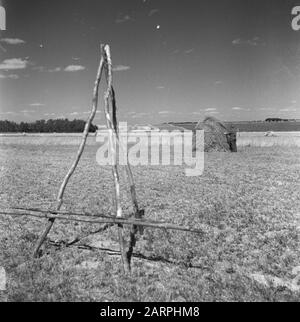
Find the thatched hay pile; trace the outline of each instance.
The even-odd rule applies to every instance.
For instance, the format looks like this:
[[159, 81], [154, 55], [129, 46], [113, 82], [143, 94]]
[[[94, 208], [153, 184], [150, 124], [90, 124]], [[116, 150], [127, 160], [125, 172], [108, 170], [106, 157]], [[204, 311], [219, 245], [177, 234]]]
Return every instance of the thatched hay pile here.
[[[206, 117], [203, 122], [199, 122], [194, 130], [204, 130], [204, 152], [232, 152], [232, 147], [228, 139], [228, 133], [230, 132], [224, 124], [220, 121], [213, 117]], [[196, 142], [194, 142], [193, 151], [196, 151], [197, 147]]]

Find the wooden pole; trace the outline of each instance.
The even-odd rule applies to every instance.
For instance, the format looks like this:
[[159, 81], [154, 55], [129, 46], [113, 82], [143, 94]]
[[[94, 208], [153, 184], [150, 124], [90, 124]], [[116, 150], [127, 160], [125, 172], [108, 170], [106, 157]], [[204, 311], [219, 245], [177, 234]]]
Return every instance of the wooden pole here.
[[207, 234], [214, 235], [220, 233], [217, 229], [209, 227], [203, 227], [203, 229], [196, 229], [188, 227], [182, 227], [167, 223], [163, 222], [159, 222], [142, 220], [121, 218], [114, 217], [108, 218], [94, 217], [96, 218], [88, 217], [84, 218], [84, 215], [80, 216], [77, 213], [76, 215], [63, 213], [64, 214], [34, 213], [29, 213], [25, 212], [13, 213], [5, 211], [0, 211], [0, 215], [16, 217], [24, 217], [45, 218], [51, 220], [57, 220], [87, 223], [96, 224], [102, 224], [127, 225], [133, 225], [147, 227], [156, 229], [171, 230], [177, 231], [188, 232], [202, 235]]
[[[103, 56], [105, 56], [106, 65], [107, 89], [104, 96], [104, 105], [106, 121], [109, 132], [109, 143], [111, 152], [112, 162], [112, 169], [114, 181], [115, 191], [116, 218], [122, 218], [122, 212], [120, 196], [120, 183], [118, 170], [117, 163], [117, 157], [116, 146], [118, 129], [117, 125], [111, 119], [109, 107], [109, 101], [112, 97], [113, 88], [112, 87], [112, 62], [111, 57], [110, 48], [107, 44], [103, 49]], [[118, 234], [120, 247], [120, 251], [122, 256], [122, 261], [125, 274], [130, 272], [130, 267], [126, 251], [126, 242], [124, 238], [124, 232], [123, 227], [120, 223], [118, 226]], [[116, 114], [114, 110], [113, 116], [113, 120], [116, 121]]]
[[[60, 210], [63, 203], [63, 198], [65, 190], [69, 181], [71, 177], [75, 171], [84, 150], [85, 146], [88, 136], [90, 127], [94, 118], [96, 114], [98, 105], [98, 101], [99, 87], [102, 75], [104, 64], [104, 58], [102, 54], [100, 61], [97, 74], [96, 80], [94, 85], [92, 107], [91, 112], [84, 129], [82, 141], [78, 150], [75, 160], [64, 179], [61, 185], [57, 198], [57, 210]], [[45, 230], [39, 239], [34, 250], [33, 255], [35, 257], [39, 256], [39, 251], [46, 238], [53, 226], [55, 219], [49, 219], [48, 223]]]
[[[12, 210], [21, 211], [33, 212], [37, 213], [56, 214], [62, 214], [76, 216], [82, 216], [96, 218], [106, 218], [110, 219], [113, 217], [112, 216], [101, 214], [94, 214], [86, 212], [84, 213], [77, 212], [71, 211], [66, 211], [46, 209], [32, 208], [21, 208], [17, 207], [15, 208], [11, 208]], [[147, 222], [151, 222], [156, 223], [157, 221], [152, 221], [154, 220], [147, 219]], [[127, 216], [129, 217], [122, 217], [125, 219], [130, 219], [131, 216]], [[161, 223], [166, 223], [168, 222], [163, 221], [159, 221]], [[0, 213], [1, 215], [1, 211], [0, 209]]]
[[[130, 192], [134, 210], [134, 213], [138, 213], [139, 209], [137, 200], [136, 191], [133, 175], [131, 169], [128, 159], [128, 153], [127, 155], [126, 166], [125, 166], [128, 179], [130, 188]], [[116, 130], [117, 135], [116, 135], [120, 150], [121, 148], [122, 150], [122, 144], [119, 138], [119, 133], [117, 123], [117, 109], [115, 92], [112, 86], [111, 97], [112, 104], [113, 120], [113, 125]]]
[[[144, 215], [144, 210], [139, 210], [139, 208], [137, 200], [136, 189], [133, 176], [128, 158], [128, 153], [125, 158], [127, 158], [125, 167], [130, 189], [131, 198], [133, 206], [134, 216], [137, 219], [141, 219]], [[131, 260], [134, 248], [136, 244], [137, 240], [137, 236], [138, 230], [142, 235], [143, 231], [143, 227], [139, 226], [133, 225], [130, 232], [130, 238], [128, 250], [126, 255], [130, 269], [131, 269]], [[115, 130], [115, 134], [119, 145], [119, 149], [123, 150], [122, 143], [120, 140], [117, 122], [117, 109], [115, 92], [112, 86], [111, 91], [111, 99], [113, 119], [113, 126]]]

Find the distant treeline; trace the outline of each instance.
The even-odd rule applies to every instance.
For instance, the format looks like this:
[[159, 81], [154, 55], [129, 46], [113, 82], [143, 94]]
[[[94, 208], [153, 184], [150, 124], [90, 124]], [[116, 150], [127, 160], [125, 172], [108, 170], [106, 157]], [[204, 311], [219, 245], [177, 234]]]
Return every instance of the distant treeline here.
[[[67, 119], [51, 119], [47, 120], [40, 120], [30, 123], [23, 122], [19, 123], [12, 122], [7, 120], [3, 121], [0, 120], [0, 133], [76, 133], [83, 132], [86, 122], [82, 120], [75, 120], [77, 119], [71, 121]], [[91, 125], [89, 130], [93, 133], [97, 131], [97, 126]]]
[[268, 118], [264, 121], [269, 122], [295, 122], [298, 120], [294, 119], [290, 119], [274, 118]]

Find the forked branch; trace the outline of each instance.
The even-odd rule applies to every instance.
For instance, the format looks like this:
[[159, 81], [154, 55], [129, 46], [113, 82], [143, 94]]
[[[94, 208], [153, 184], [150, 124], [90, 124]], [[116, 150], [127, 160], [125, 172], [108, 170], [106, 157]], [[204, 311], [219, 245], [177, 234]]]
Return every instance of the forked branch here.
[[[98, 105], [98, 101], [99, 87], [102, 75], [104, 64], [105, 63], [103, 55], [101, 57], [94, 86], [93, 94], [92, 107], [91, 112], [85, 126], [82, 141], [80, 145], [75, 159], [73, 163], [63, 181], [59, 190], [57, 198], [57, 210], [60, 210], [63, 203], [63, 198], [65, 190], [69, 181], [71, 177], [75, 171], [84, 150], [85, 146], [88, 136], [90, 127], [95, 116], [97, 111]], [[39, 255], [39, 251], [46, 238], [53, 226], [55, 219], [49, 219], [47, 227], [43, 233], [40, 237], [34, 250], [33, 256], [36, 257]]]

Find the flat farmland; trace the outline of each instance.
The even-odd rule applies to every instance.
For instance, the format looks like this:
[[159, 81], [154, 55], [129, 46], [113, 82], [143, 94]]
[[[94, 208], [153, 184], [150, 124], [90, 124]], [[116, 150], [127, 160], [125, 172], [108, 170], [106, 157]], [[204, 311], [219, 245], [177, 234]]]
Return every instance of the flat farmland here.
[[[0, 216], [0, 264], [6, 269], [8, 280], [6, 297], [8, 301], [217, 301], [299, 301], [300, 295], [300, 255], [299, 240], [300, 218], [300, 148], [284, 146], [267, 147], [241, 147], [237, 154], [209, 153], [205, 154], [205, 170], [203, 175], [198, 177], [185, 177], [184, 166], [143, 166], [133, 167], [139, 202], [146, 211], [146, 218], [202, 229], [206, 232], [202, 235], [147, 229], [138, 242], [135, 251], [148, 259], [134, 258], [132, 277], [123, 276], [119, 257], [110, 255], [98, 249], [99, 247], [118, 249], [116, 228], [112, 227], [104, 233], [97, 233], [99, 226], [78, 223], [56, 222], [47, 242], [43, 257], [33, 261], [31, 257], [33, 246], [45, 225], [45, 220]], [[62, 180], [75, 156], [80, 137], [0, 137], [0, 204], [2, 209], [16, 206], [48, 208], [54, 208], [56, 195]], [[95, 160], [98, 147], [94, 137], [90, 137], [81, 161], [66, 191], [64, 209], [100, 213], [113, 214], [112, 196], [113, 182], [110, 167], [100, 167]], [[124, 184], [123, 170], [121, 172], [122, 192], [122, 204], [125, 214], [129, 214], [131, 210], [128, 190]], [[69, 247], [65, 245], [77, 238], [80, 242]]]
[[[300, 122], [224, 122], [224, 124], [228, 126], [232, 126], [237, 130], [240, 132], [266, 132], [270, 131], [279, 132], [296, 132], [300, 131]], [[183, 123], [169, 123], [176, 126], [185, 128], [189, 130], [193, 130], [197, 124], [197, 122], [187, 122]]]
[[[248, 132], [239, 131], [237, 137], [237, 145], [239, 148], [244, 147], [270, 147], [275, 146], [296, 147], [300, 147], [300, 130], [296, 131], [272, 131], [267, 127], [262, 127], [263, 131], [253, 131], [258, 129], [255, 129], [249, 125], [244, 127]], [[194, 130], [196, 124], [190, 123], [183, 123], [181, 124], [177, 123], [173, 125], [166, 124], [158, 126], [162, 130], [174, 131], [175, 130], [182, 131], [186, 130], [190, 131]], [[270, 131], [270, 135], [265, 135]], [[237, 130], [239, 128], [235, 125], [234, 125]]]
[[239, 132], [237, 136], [237, 144], [239, 148], [244, 147], [270, 147], [274, 146], [274, 147], [278, 146], [287, 147], [300, 147], [300, 131], [298, 132], [271, 132], [268, 137], [262, 132]]

